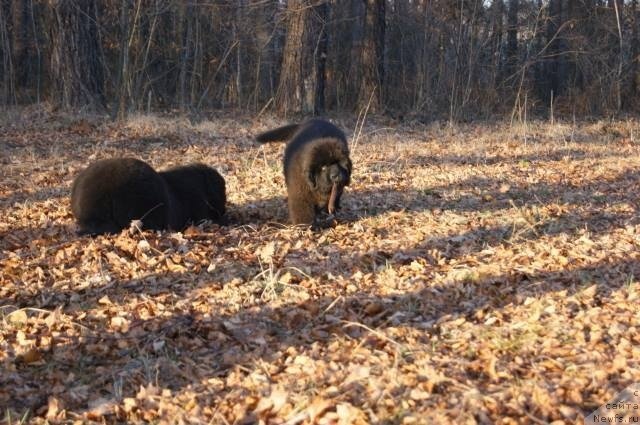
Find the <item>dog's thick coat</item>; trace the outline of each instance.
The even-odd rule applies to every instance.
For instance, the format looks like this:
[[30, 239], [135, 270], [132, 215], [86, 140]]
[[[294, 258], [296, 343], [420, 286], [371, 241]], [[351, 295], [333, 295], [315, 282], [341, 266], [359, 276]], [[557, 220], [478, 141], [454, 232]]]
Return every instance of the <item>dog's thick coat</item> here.
[[255, 139], [261, 143], [288, 140], [284, 155], [284, 172], [288, 196], [289, 218], [293, 224], [315, 224], [319, 212], [324, 211], [331, 213], [339, 207], [341, 195], [345, 186], [349, 185], [352, 168], [346, 137], [339, 128], [327, 121], [320, 119], [312, 119], [300, 124], [292, 124], [259, 134]]
[[226, 196], [224, 180], [216, 170], [203, 164], [192, 164], [157, 173], [148, 163], [132, 158], [111, 158], [97, 161], [91, 164], [77, 176], [73, 183], [71, 194], [71, 208], [78, 224], [80, 234], [89, 234], [116, 233], [129, 226], [132, 220], [140, 220], [144, 229], [160, 230], [165, 229], [181, 230], [191, 222], [196, 223], [205, 219], [217, 220], [221, 218], [225, 211]]
[[132, 158], [111, 158], [97, 161], [91, 164], [77, 176], [73, 183], [71, 195], [71, 208], [79, 227], [79, 233], [85, 234], [115, 233], [129, 226], [131, 221], [137, 219], [142, 220], [144, 228], [157, 230], [167, 228], [169, 220], [170, 197], [166, 183], [154, 169], [145, 162]]
[[215, 169], [203, 164], [198, 163], [177, 167], [159, 172], [159, 174], [167, 184], [171, 198], [170, 227], [174, 229], [183, 229], [189, 222], [197, 223], [203, 220], [218, 220], [222, 218], [225, 212], [226, 196], [224, 179]]

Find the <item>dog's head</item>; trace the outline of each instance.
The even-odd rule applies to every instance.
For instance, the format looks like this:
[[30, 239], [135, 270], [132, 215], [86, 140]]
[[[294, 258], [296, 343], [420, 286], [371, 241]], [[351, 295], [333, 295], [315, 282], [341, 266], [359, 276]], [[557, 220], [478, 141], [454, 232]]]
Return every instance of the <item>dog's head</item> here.
[[311, 190], [319, 194], [329, 194], [334, 186], [340, 188], [349, 185], [352, 169], [352, 165], [346, 143], [334, 138], [321, 138], [309, 143], [309, 147], [305, 151], [303, 158], [303, 169], [306, 174], [307, 182]]
[[321, 165], [311, 172], [309, 176], [309, 184], [312, 190], [316, 191], [322, 194], [330, 194], [334, 186], [341, 188], [350, 184], [351, 166], [351, 162], [348, 158], [341, 161]]

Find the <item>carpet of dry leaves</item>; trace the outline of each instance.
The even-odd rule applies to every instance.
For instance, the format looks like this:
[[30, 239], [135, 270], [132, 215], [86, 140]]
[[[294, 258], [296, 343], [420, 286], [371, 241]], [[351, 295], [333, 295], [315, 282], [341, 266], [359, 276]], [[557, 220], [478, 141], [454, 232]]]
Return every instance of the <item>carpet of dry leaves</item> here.
[[[337, 121], [350, 135], [354, 173], [335, 227], [317, 232], [286, 225], [286, 194], [281, 170], [282, 144], [257, 146], [251, 135], [283, 122], [275, 119], [217, 116], [196, 123], [177, 117], [139, 116], [118, 124], [103, 118], [57, 113], [41, 106], [5, 111], [0, 124], [0, 423], [103, 423], [268, 424], [575, 423], [626, 386], [640, 380], [640, 216], [640, 122], [631, 120], [566, 123], [490, 123], [461, 125], [400, 123], [371, 118], [354, 141], [355, 121]], [[214, 166], [227, 178], [229, 225], [201, 224], [179, 233], [127, 230], [114, 236], [77, 237], [69, 206], [71, 179], [93, 159], [127, 155], [141, 158], [159, 169], [198, 160]]]

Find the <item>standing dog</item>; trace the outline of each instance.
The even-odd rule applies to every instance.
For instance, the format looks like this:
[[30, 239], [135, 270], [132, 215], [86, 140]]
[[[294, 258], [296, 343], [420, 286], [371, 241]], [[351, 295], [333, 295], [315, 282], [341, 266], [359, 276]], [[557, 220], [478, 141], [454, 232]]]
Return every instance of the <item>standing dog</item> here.
[[259, 134], [255, 139], [261, 143], [288, 140], [284, 155], [284, 172], [288, 195], [289, 218], [293, 224], [316, 224], [317, 216], [322, 210], [332, 214], [340, 207], [339, 203], [344, 187], [349, 185], [352, 168], [346, 137], [339, 128], [327, 121], [320, 119], [312, 119], [303, 123], [289, 125]]

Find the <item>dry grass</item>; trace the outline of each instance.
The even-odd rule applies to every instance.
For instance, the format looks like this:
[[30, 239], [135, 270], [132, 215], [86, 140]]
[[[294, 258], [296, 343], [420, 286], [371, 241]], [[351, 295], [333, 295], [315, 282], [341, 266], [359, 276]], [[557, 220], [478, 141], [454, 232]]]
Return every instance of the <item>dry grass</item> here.
[[[280, 122], [223, 117], [195, 124], [170, 117], [139, 116], [122, 125], [87, 116], [80, 119], [34, 108], [10, 112], [0, 123], [0, 267], [0, 403], [6, 423], [83, 421], [181, 423], [547, 423], [574, 423], [629, 384], [640, 381], [639, 251], [638, 186], [640, 182], [637, 121], [520, 125], [478, 124], [455, 127], [388, 123], [381, 120], [368, 124], [353, 152], [354, 174], [336, 227], [319, 232], [287, 226], [280, 145], [255, 146], [250, 135]], [[188, 161], [202, 161], [217, 167], [227, 179], [230, 226], [204, 224], [181, 233], [134, 232], [92, 239], [75, 237], [68, 197], [71, 180], [89, 159], [130, 154], [161, 168]], [[349, 132], [355, 123], [341, 122]]]

